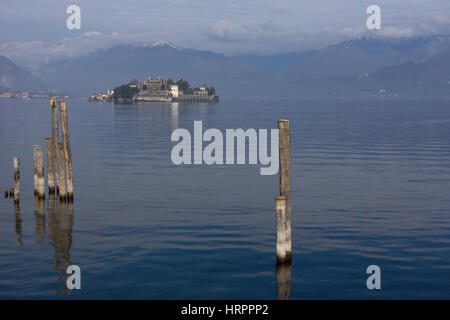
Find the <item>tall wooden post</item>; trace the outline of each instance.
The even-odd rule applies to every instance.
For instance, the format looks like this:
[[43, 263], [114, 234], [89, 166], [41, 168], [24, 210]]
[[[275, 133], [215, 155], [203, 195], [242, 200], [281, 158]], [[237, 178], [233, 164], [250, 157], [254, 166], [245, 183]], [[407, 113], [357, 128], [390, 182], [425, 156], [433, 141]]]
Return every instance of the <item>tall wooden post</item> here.
[[69, 201], [73, 200], [73, 187], [72, 164], [72, 160], [70, 143], [69, 134], [68, 122], [67, 109], [66, 102], [61, 100], [62, 101], [58, 101], [59, 105], [60, 113], [60, 117], [62, 137], [64, 153], [65, 161], [65, 166], [67, 178], [67, 196]]
[[59, 195], [60, 189], [60, 181], [62, 180], [61, 176], [64, 176], [64, 171], [61, 172], [58, 168], [60, 154], [58, 151], [59, 134], [58, 115], [58, 110], [56, 104], [56, 98], [50, 98], [50, 111], [52, 127], [52, 142], [53, 164], [55, 175], [56, 191]]
[[48, 184], [49, 194], [54, 193], [55, 193], [55, 181], [54, 166], [54, 162], [53, 145], [52, 138], [47, 138], [45, 139], [46, 145], [47, 166], [47, 178]]
[[45, 189], [44, 168], [43, 151], [41, 147], [37, 146], [34, 146], [34, 179], [35, 195], [36, 195], [40, 198], [45, 198]]
[[60, 141], [57, 145], [57, 155], [57, 180], [58, 192], [60, 200], [62, 201], [66, 199], [66, 187], [64, 171], [64, 166], [63, 145]]
[[37, 150], [38, 146], [36, 145], [34, 146], [33, 147], [33, 163], [34, 185], [34, 195], [37, 195], [38, 193], [38, 181], [37, 164]]
[[52, 134], [53, 150], [54, 164], [56, 164], [56, 150], [59, 137], [58, 138], [59, 133], [58, 126], [58, 111], [56, 105], [56, 99], [54, 98], [50, 98], [50, 111], [52, 127]]
[[291, 235], [291, 144], [290, 131], [289, 120], [278, 120], [279, 140], [279, 151], [280, 173], [279, 171], [280, 179], [280, 196], [286, 196], [286, 243], [287, 247], [286, 252], [286, 259], [290, 260], [292, 256]]
[[14, 167], [14, 200], [15, 202], [19, 202], [20, 198], [20, 159], [17, 157], [15, 157], [13, 161]]
[[277, 263], [281, 263], [286, 261], [287, 259], [286, 224], [286, 196], [277, 196], [276, 199], [276, 206], [277, 238], [276, 247]]

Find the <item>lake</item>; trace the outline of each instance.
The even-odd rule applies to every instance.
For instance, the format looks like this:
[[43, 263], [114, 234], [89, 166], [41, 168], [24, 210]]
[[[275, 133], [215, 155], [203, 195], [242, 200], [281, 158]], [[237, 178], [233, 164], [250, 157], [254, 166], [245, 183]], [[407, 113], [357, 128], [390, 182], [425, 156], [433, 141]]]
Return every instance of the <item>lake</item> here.
[[[21, 158], [21, 200], [18, 208], [11, 199], [0, 199], [0, 299], [30, 298], [35, 299], [277, 299], [275, 243], [276, 232], [274, 199], [279, 193], [278, 175], [260, 176], [260, 165], [174, 165], [171, 160], [171, 132], [177, 128], [185, 128], [192, 132], [194, 120], [203, 120], [203, 129], [276, 128], [278, 119], [290, 119], [292, 143], [292, 236], [293, 256], [290, 287], [292, 299], [450, 298], [450, 106], [448, 101], [223, 101], [214, 105], [185, 105], [165, 104], [117, 105], [68, 100], [68, 108], [74, 179], [74, 204], [69, 206], [35, 202], [33, 195], [33, 145], [45, 146], [45, 138], [52, 136], [48, 100], [0, 100], [0, 192], [13, 186], [13, 156]], [[66, 267], [73, 264], [81, 268], [81, 290], [68, 290], [65, 285]], [[381, 290], [368, 290], [366, 267], [375, 264], [381, 267]]]

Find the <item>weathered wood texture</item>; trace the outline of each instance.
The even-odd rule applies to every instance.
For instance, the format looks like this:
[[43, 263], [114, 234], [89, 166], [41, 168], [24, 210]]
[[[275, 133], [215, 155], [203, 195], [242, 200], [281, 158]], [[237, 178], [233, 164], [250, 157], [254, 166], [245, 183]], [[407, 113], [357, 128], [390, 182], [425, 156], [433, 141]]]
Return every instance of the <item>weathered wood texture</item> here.
[[33, 146], [33, 168], [34, 180], [33, 178], [34, 184], [34, 194], [37, 195], [38, 193], [38, 181], [37, 164], [37, 150], [38, 146]]
[[45, 198], [45, 188], [44, 167], [44, 161], [43, 150], [42, 148], [38, 146], [34, 146], [34, 175], [35, 183], [34, 181], [35, 190], [35, 194], [40, 198]]
[[286, 229], [286, 196], [277, 196], [276, 199], [276, 215], [277, 231], [276, 252], [277, 258], [277, 262], [282, 262], [286, 261], [287, 255]]
[[15, 202], [19, 202], [20, 198], [20, 159], [17, 157], [15, 157], [13, 161], [14, 167], [14, 200]]
[[[60, 183], [64, 179], [64, 171], [59, 170], [58, 164], [60, 161], [60, 154], [58, 151], [59, 133], [58, 110], [56, 104], [56, 98], [50, 98], [50, 111], [52, 127], [52, 143], [53, 163], [55, 178], [55, 182], [56, 192], [59, 194], [61, 188]], [[65, 191], [65, 185], [64, 188]]]
[[55, 158], [53, 154], [53, 143], [52, 138], [48, 138], [44, 141], [46, 142], [46, 146], [47, 166], [47, 181], [48, 185], [49, 193], [55, 193], [55, 184], [54, 163], [54, 158]]
[[58, 101], [59, 105], [60, 113], [60, 118], [62, 137], [64, 153], [66, 174], [67, 176], [67, 196], [70, 202], [73, 198], [73, 186], [72, 163], [72, 159], [70, 143], [68, 123], [67, 108], [65, 101]]
[[64, 156], [63, 145], [60, 141], [57, 145], [57, 180], [58, 192], [60, 200], [65, 200], [66, 198], [66, 187], [64, 169]]
[[290, 126], [288, 120], [278, 120], [279, 139], [279, 143], [280, 177], [280, 195], [286, 197], [286, 245], [287, 243], [286, 255], [288, 260], [292, 257], [291, 234], [291, 147]]

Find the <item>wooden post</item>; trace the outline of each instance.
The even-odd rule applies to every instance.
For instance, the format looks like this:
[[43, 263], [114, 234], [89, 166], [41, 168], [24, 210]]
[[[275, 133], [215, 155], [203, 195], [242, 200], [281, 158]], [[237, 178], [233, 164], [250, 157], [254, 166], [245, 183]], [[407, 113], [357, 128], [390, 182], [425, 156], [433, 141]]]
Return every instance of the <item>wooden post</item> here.
[[63, 149], [63, 145], [60, 141], [57, 145], [57, 179], [58, 193], [61, 201], [65, 201], [66, 197], [66, 188], [64, 170], [64, 162]]
[[65, 161], [65, 166], [67, 178], [67, 196], [69, 201], [73, 201], [73, 187], [72, 164], [72, 160], [70, 143], [69, 134], [68, 124], [67, 107], [65, 101], [61, 100], [62, 101], [58, 101], [59, 105], [60, 113], [60, 117], [62, 136], [64, 153]]
[[36, 146], [33, 146], [33, 157], [34, 161], [33, 162], [34, 182], [34, 195], [37, 195], [38, 193], [38, 181], [37, 164], [37, 150], [38, 146], [34, 145]]
[[277, 196], [276, 199], [276, 207], [277, 235], [276, 248], [277, 262], [279, 263], [287, 261], [287, 254], [286, 231], [286, 196]]
[[40, 198], [45, 198], [45, 188], [44, 167], [44, 161], [43, 150], [42, 148], [38, 146], [34, 146], [34, 171], [35, 169], [34, 178], [35, 194]]
[[9, 191], [9, 197], [12, 198], [14, 197], [14, 188], [10, 188]]
[[45, 139], [46, 145], [47, 167], [47, 178], [48, 184], [49, 194], [54, 193], [55, 193], [55, 183], [54, 164], [53, 145], [52, 138], [47, 138]]
[[13, 161], [14, 165], [14, 200], [15, 202], [19, 202], [20, 198], [20, 159], [17, 157], [15, 157]]
[[5, 199], [8, 198], [9, 193], [8, 190], [6, 190], [4, 191], [5, 197]]
[[57, 147], [59, 131], [58, 128], [58, 112], [56, 106], [56, 99], [54, 98], [50, 98], [50, 111], [52, 127], [52, 133], [53, 151], [54, 161], [52, 162], [56, 163], [56, 153], [55, 151]]
[[280, 181], [280, 196], [286, 196], [286, 247], [287, 245], [286, 254], [286, 259], [290, 260], [292, 256], [291, 235], [291, 144], [290, 131], [289, 120], [278, 120], [279, 139], [279, 143]]
[[58, 117], [58, 111], [56, 105], [56, 98], [50, 98], [50, 111], [52, 127], [52, 142], [53, 164], [55, 175], [56, 191], [59, 195], [60, 186], [59, 184], [61, 180], [61, 175], [65, 176], [64, 175], [64, 171], [60, 172], [58, 165], [60, 154], [58, 151], [59, 134]]
[[63, 155], [60, 151], [59, 146], [60, 143], [57, 143], [54, 150], [56, 155], [55, 171], [56, 185], [56, 191], [59, 195], [62, 191], [63, 193], [62, 197], [63, 196], [65, 197], [66, 193], [65, 182], [64, 159]]

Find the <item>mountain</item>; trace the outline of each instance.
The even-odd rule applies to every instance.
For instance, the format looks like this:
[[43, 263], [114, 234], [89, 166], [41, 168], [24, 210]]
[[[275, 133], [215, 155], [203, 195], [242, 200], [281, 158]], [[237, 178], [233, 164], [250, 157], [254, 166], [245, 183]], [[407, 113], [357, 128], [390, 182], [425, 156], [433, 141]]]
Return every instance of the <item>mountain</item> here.
[[450, 35], [432, 35], [430, 36], [422, 36], [407, 38], [368, 38], [364, 37], [357, 39], [342, 42], [335, 45], [328, 46], [305, 59], [282, 74], [282, 78], [292, 81], [307, 79], [319, 79], [336, 77], [350, 75], [356, 75], [374, 72], [382, 68], [399, 64], [415, 60], [430, 59], [450, 53]]
[[27, 71], [23, 69], [14, 63], [9, 59], [5, 57], [0, 55], [0, 91], [13, 91], [17, 92], [22, 91], [36, 91], [45, 90], [45, 85], [39, 80], [33, 76]]
[[353, 75], [316, 79], [304, 79], [289, 85], [290, 91], [295, 92], [295, 98], [350, 98], [355, 99], [359, 98], [380, 97], [411, 99], [450, 99], [450, 55], [446, 55], [441, 57], [425, 60], [417, 60], [408, 62], [393, 66], [383, 68], [374, 72], [357, 75]]
[[285, 72], [290, 68], [294, 66], [298, 65], [302, 63], [318, 52], [317, 50], [309, 50], [311, 51], [306, 51], [286, 53], [281, 54], [269, 55], [258, 55], [254, 54], [235, 56], [232, 58], [245, 62], [258, 68], [265, 72], [267, 74], [272, 76], [276, 76], [281, 73]]
[[70, 95], [87, 96], [98, 91], [105, 91], [135, 78], [143, 80], [150, 76], [156, 77], [188, 80], [192, 86], [206, 85], [215, 87], [220, 97], [291, 98], [351, 98], [386, 95], [397, 96], [444, 97], [448, 96], [448, 57], [450, 53], [450, 35], [432, 35], [408, 38], [361, 38], [335, 44], [318, 51], [309, 51], [267, 56], [252, 55], [229, 57], [213, 52], [182, 48], [171, 43], [162, 41], [132, 45], [120, 45], [73, 59], [55, 61], [45, 66], [44, 72], [51, 81], [51, 85]]
[[365, 77], [360, 77], [357, 81], [360, 88], [370, 93], [369, 89], [378, 88], [383, 91], [388, 95], [394, 95], [413, 98], [450, 98], [450, 54], [441, 57], [425, 60], [418, 60], [405, 63], [395, 66], [387, 67], [370, 74]]
[[271, 81], [256, 67], [245, 62], [212, 52], [181, 48], [169, 42], [159, 41], [154, 43], [133, 45], [119, 45], [106, 50], [101, 50], [78, 58], [52, 62], [46, 66], [46, 71], [53, 86], [58, 87], [67, 93], [84, 96], [111, 88], [135, 78], [143, 80], [149, 77], [156, 77], [177, 79], [182, 78], [190, 82], [191, 86], [199, 86], [203, 84], [216, 87], [219, 95], [257, 95], [271, 86]]

